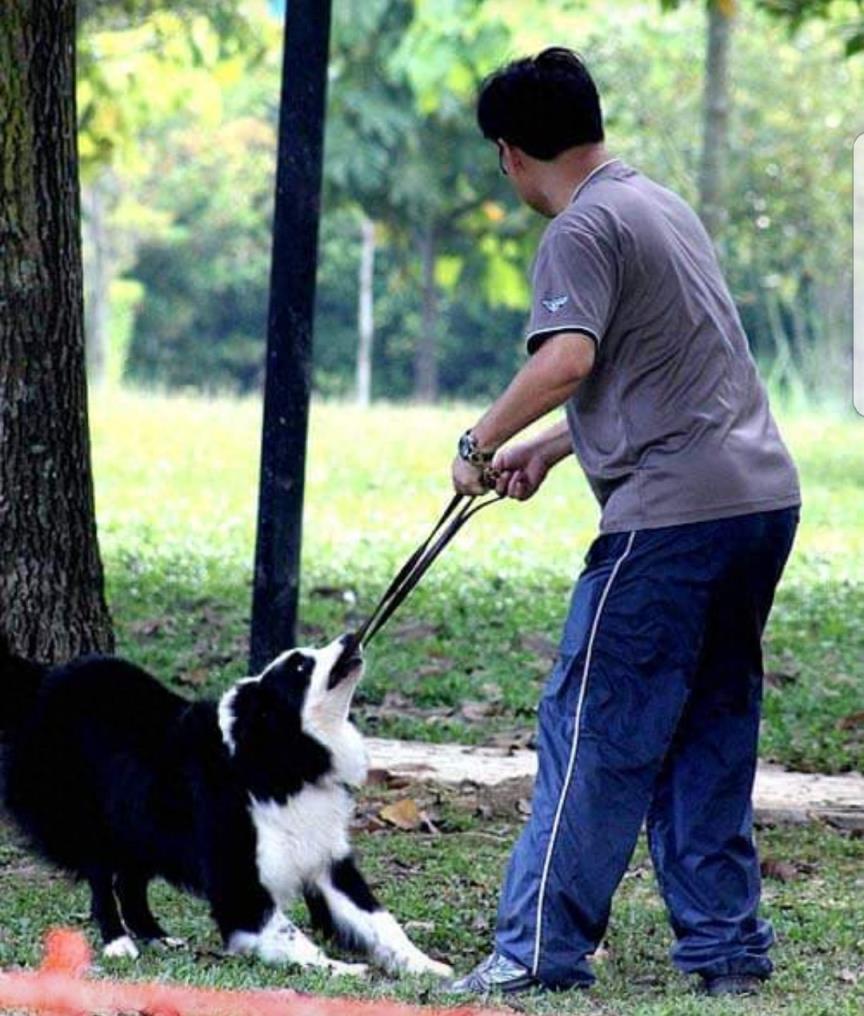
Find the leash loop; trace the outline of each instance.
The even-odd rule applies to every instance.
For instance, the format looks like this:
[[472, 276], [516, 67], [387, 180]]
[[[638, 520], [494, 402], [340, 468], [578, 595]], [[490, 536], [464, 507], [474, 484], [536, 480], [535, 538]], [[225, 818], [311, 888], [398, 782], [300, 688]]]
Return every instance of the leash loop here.
[[491, 497], [484, 494], [473, 496], [457, 494], [453, 496], [428, 536], [409, 557], [388, 586], [370, 615], [364, 623], [353, 635], [353, 644], [358, 647], [364, 647], [389, 619], [464, 524], [479, 511], [505, 498], [493, 492]]

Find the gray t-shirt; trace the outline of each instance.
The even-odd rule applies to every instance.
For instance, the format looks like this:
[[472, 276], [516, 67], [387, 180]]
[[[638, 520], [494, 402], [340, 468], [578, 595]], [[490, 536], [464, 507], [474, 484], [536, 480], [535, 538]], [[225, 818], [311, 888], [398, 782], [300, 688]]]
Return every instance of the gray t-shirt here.
[[775, 425], [739, 316], [720, 270], [710, 238], [693, 210], [682, 199], [616, 158], [600, 166], [579, 185], [568, 207], [551, 221], [540, 244], [533, 270], [533, 306], [525, 340], [531, 353], [553, 332], [571, 330], [587, 333], [597, 343], [594, 368], [565, 407], [576, 453], [602, 509], [601, 532], [616, 532], [694, 522], [798, 505], [801, 498], [796, 469]]

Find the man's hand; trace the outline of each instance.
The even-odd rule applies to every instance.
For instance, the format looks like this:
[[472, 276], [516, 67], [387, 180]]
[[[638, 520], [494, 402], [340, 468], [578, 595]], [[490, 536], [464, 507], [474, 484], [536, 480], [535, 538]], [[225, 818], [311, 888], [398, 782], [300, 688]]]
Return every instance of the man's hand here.
[[495, 488], [499, 494], [522, 501], [526, 500], [533, 496], [542, 484], [549, 470], [551, 464], [535, 442], [527, 442], [499, 449], [493, 460], [491, 467], [499, 473]]
[[454, 490], [459, 494], [470, 495], [478, 495], [483, 493], [488, 489], [483, 481], [481, 470], [467, 462], [457, 455], [454, 459], [451, 472]]

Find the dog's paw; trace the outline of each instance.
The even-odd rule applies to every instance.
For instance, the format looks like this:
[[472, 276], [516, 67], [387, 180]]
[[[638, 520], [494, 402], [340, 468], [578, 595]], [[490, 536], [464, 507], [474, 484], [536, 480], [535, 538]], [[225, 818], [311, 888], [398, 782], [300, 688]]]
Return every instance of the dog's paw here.
[[419, 975], [430, 974], [439, 978], [452, 978], [454, 975], [454, 971], [449, 965], [432, 959], [424, 954], [420, 953], [419, 955], [411, 957], [402, 968], [404, 973]]
[[427, 958], [428, 962], [425, 972], [429, 973], [440, 978], [452, 978], [456, 975], [453, 968], [447, 964]]
[[368, 975], [369, 970], [368, 965], [360, 963], [347, 963], [335, 960], [328, 960], [327, 967], [334, 976], [346, 976], [364, 978]]
[[106, 944], [102, 951], [102, 955], [107, 958], [137, 959], [140, 954], [136, 945], [128, 935], [124, 935]]

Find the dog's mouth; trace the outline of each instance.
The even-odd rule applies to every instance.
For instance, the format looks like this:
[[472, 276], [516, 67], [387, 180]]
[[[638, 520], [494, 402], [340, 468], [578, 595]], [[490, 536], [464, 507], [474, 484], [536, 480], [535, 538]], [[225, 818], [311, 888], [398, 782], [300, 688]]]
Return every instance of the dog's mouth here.
[[348, 678], [352, 677], [362, 669], [363, 663], [362, 648], [354, 635], [350, 634], [344, 637], [344, 645], [341, 653], [331, 670], [328, 681], [328, 690], [332, 690]]

